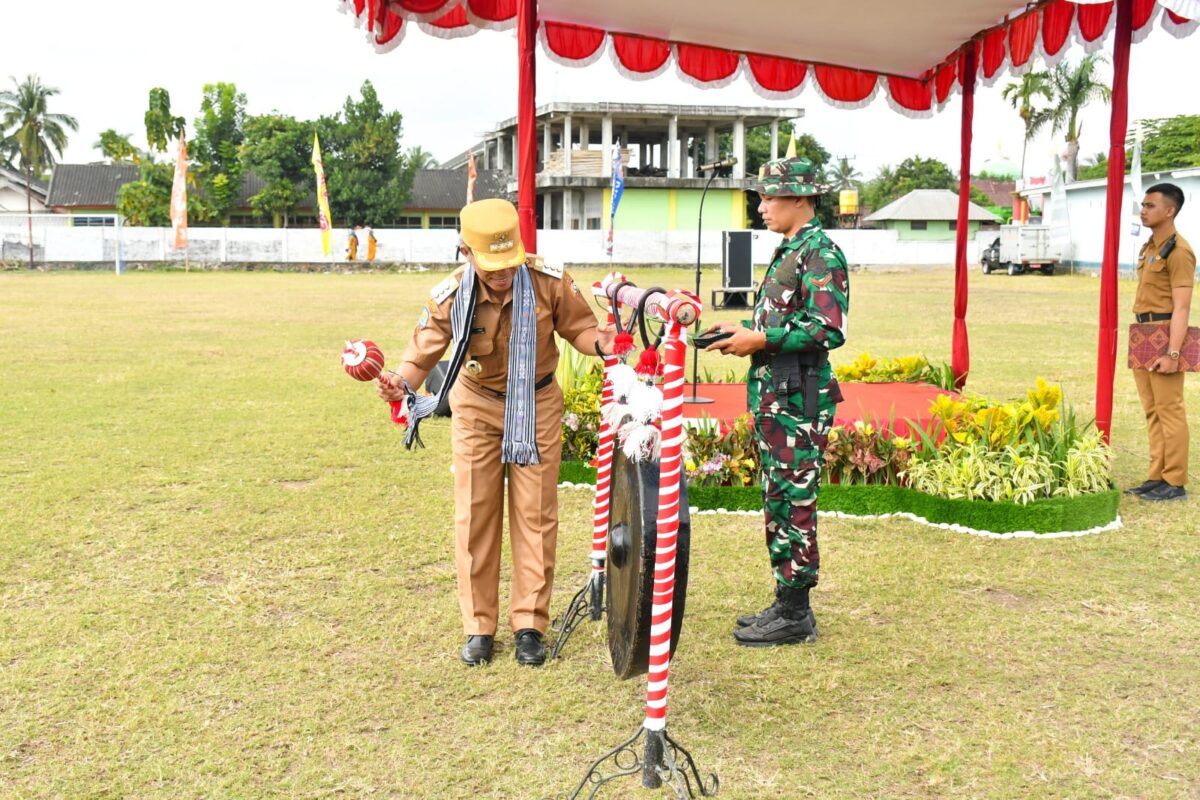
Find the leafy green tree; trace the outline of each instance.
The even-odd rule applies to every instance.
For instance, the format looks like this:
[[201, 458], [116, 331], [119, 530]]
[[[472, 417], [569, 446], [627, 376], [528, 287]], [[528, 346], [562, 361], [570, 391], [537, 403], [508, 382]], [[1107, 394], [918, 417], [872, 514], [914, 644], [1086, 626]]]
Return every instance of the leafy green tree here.
[[1066, 179], [1071, 182], [1078, 173], [1079, 140], [1082, 130], [1079, 114], [1090, 102], [1097, 100], [1107, 103], [1111, 100], [1111, 89], [1100, 80], [1097, 74], [1097, 66], [1108, 61], [1102, 53], [1091, 53], [1074, 66], [1065, 62], [1057, 65], [1052, 74], [1054, 98], [1049, 119], [1054, 133], [1064, 132], [1067, 145]]
[[399, 111], [385, 111], [370, 80], [363, 82], [360, 100], [348, 97], [340, 114], [320, 118], [317, 125], [320, 136], [332, 214], [345, 225], [364, 224], [379, 227], [394, 224], [407, 204], [414, 170], [401, 148], [402, 116]]
[[144, 116], [144, 123], [150, 152], [166, 152], [170, 141], [179, 138], [184, 132], [186, 123], [183, 117], [171, 115], [171, 102], [169, 94], [165, 89], [157, 87], [149, 90], [148, 109]]
[[35, 176], [43, 176], [54, 167], [56, 153], [60, 158], [68, 140], [66, 130], [77, 131], [78, 123], [74, 117], [65, 114], [51, 113], [48, 109], [48, 100], [59, 93], [59, 89], [42, 84], [38, 76], [30, 74], [20, 83], [12, 76], [13, 90], [0, 91], [0, 134], [13, 143], [7, 146], [19, 155], [20, 165], [26, 175], [27, 212], [29, 216], [29, 264], [33, 267], [32, 201], [32, 182]]
[[863, 192], [863, 203], [872, 210], [877, 210], [916, 189], [948, 189], [956, 192], [958, 188], [958, 179], [946, 164], [934, 158], [925, 159], [915, 156], [904, 160], [895, 168], [885, 165], [874, 179], [868, 182]]
[[264, 182], [263, 189], [249, 199], [257, 215], [272, 217], [275, 227], [287, 226], [288, 216], [307, 196], [312, 189], [313, 173], [311, 165], [312, 123], [298, 121], [289, 116], [276, 113], [247, 118], [244, 129], [245, 139], [242, 145], [242, 156], [245, 166]]
[[194, 162], [209, 216], [225, 225], [240, 196], [244, 168], [240, 149], [245, 137], [244, 133], [246, 98], [231, 82], [204, 85], [199, 118], [195, 122], [195, 134], [189, 149], [189, 158]]
[[1051, 117], [1049, 108], [1036, 108], [1035, 101], [1039, 98], [1049, 103], [1053, 96], [1050, 73], [1045, 71], [1029, 71], [1023, 75], [1019, 83], [1010, 83], [1003, 90], [1002, 95], [1012, 106], [1016, 110], [1024, 125], [1024, 134], [1021, 165], [1021, 178], [1024, 178], [1028, 142]]
[[[1080, 168], [1077, 176], [1077, 180], [1091, 180], [1106, 177], [1108, 172], [1108, 161], [1106, 152], [1099, 152], [1087, 158], [1084, 163]], [[1128, 174], [1130, 166], [1129, 160], [1127, 157], [1126, 171]]]
[[[149, 93], [147, 110], [144, 120], [150, 150], [142, 161], [140, 180], [125, 184], [118, 192], [116, 209], [126, 220], [127, 224], [138, 226], [166, 226], [170, 224], [170, 200], [174, 174], [174, 163], [170, 161], [156, 163], [153, 157], [155, 152], [167, 152], [170, 142], [183, 135], [186, 124], [183, 118], [172, 115], [169, 93], [162, 88], [153, 88]], [[204, 203], [194, 190], [196, 186], [195, 175], [189, 172], [188, 216], [190, 220], [202, 221], [209, 218]]]
[[110, 164], [140, 164], [142, 159], [142, 153], [131, 143], [129, 135], [119, 133], [112, 128], [101, 132], [98, 140], [94, 143], [93, 147], [100, 150], [102, 154]]
[[1169, 118], [1148, 120], [1143, 123], [1145, 131], [1142, 153], [1142, 164], [1145, 171], [1154, 171], [1176, 169], [1185, 167], [1200, 166], [1200, 115], [1182, 115]]

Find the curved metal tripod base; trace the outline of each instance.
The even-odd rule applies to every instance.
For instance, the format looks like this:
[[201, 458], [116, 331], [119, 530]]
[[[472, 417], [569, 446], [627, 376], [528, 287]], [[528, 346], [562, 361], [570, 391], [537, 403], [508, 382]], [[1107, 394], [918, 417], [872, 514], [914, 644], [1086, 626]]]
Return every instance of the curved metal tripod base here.
[[554, 628], [559, 632], [549, 657], [557, 660], [574, 630], [585, 617], [593, 621], [601, 620], [604, 610], [604, 572], [593, 570], [584, 586], [576, 593], [563, 617], [555, 621]]
[[[652, 789], [667, 786], [676, 800], [688, 800], [699, 796], [708, 797], [715, 796], [719, 790], [719, 779], [715, 773], [711, 774], [709, 784], [704, 783], [690, 753], [673, 739], [667, 731], [650, 731], [640, 725], [635, 734], [594, 762], [574, 791], [568, 796], [569, 800], [581, 798], [593, 799], [604, 786], [618, 778], [641, 773], [643, 787]], [[639, 754], [636, 743], [646, 735], [644, 754]], [[614, 771], [605, 776], [601, 771], [609, 760]]]

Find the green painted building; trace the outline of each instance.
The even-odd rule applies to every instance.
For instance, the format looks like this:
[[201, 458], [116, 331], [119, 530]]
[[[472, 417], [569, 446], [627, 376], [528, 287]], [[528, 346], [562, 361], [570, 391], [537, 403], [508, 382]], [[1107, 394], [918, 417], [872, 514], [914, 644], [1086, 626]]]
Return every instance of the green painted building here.
[[[909, 193], [867, 216], [862, 221], [865, 226], [897, 231], [899, 240], [945, 241], [956, 239], [959, 195], [944, 189], [918, 189]], [[968, 238], [972, 238], [981, 229], [998, 227], [1000, 218], [975, 203], [968, 203]]]
[[[779, 141], [779, 122], [803, 117], [801, 108], [559, 102], [540, 107], [536, 113], [538, 145], [537, 216], [539, 228], [550, 230], [602, 230], [608, 228], [615, 146], [619, 146], [625, 187], [615, 220], [617, 230], [695, 230], [699, 221], [708, 230], [744, 229], [750, 225], [745, 190], [749, 183], [745, 174], [747, 130], [769, 128], [772, 158], [781, 155], [787, 143]], [[442, 166], [452, 169], [465, 167], [471, 152], [479, 169], [504, 171], [509, 177], [509, 192], [516, 192], [517, 126], [515, 117], [501, 123], [470, 150], [447, 160]], [[703, 164], [731, 157], [737, 162], [723, 168], [711, 182]], [[707, 184], [703, 220], [699, 220], [701, 197]]]

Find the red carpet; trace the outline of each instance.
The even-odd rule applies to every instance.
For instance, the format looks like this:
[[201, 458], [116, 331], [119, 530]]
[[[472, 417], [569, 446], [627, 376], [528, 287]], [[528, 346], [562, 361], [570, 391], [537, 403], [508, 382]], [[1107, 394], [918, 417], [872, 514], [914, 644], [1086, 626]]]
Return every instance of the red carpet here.
[[[932, 421], [928, 408], [939, 394], [953, 394], [926, 384], [900, 383], [869, 384], [863, 383], [842, 383], [841, 387], [845, 400], [837, 406], [835, 425], [851, 425], [858, 420], [871, 422], [878, 427], [886, 427], [890, 419], [895, 435], [908, 436], [910, 431], [909, 420], [928, 432]], [[696, 386], [696, 395], [713, 399], [713, 403], [697, 404], [684, 402], [684, 418], [708, 417], [729, 421], [747, 412], [746, 386], [742, 384], [701, 383]], [[685, 387], [685, 401], [692, 397], [693, 387], [689, 383]]]

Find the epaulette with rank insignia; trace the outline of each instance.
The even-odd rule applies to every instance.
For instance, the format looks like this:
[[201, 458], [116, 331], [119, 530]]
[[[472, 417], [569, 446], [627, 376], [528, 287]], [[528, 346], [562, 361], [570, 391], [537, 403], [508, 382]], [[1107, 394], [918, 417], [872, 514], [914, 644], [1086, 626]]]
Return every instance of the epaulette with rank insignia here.
[[542, 256], [534, 254], [528, 254], [527, 264], [532, 269], [554, 278], [561, 279], [563, 276], [563, 267], [548, 264]]
[[439, 305], [454, 294], [459, 286], [460, 280], [457, 275], [451, 275], [435, 286], [431, 291], [431, 296], [435, 303]]

